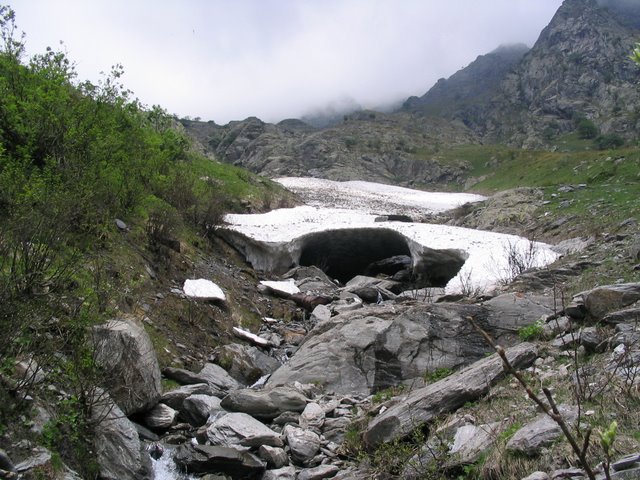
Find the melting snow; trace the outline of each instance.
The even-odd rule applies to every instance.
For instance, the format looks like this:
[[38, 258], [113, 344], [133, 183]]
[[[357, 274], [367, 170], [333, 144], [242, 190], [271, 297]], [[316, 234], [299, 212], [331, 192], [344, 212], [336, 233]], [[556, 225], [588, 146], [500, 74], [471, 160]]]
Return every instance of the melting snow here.
[[[507, 256], [510, 251], [518, 251], [524, 258], [531, 252], [530, 267], [539, 267], [553, 262], [558, 256], [548, 245], [536, 242], [532, 244], [529, 240], [517, 236], [436, 224], [377, 221], [379, 215], [394, 214], [435, 213], [447, 210], [468, 202], [481, 201], [484, 197], [469, 194], [417, 191], [404, 188], [366, 182], [337, 182], [319, 179], [299, 178], [285, 178], [276, 180], [298, 194], [310, 204], [293, 208], [275, 210], [265, 214], [241, 215], [226, 215], [228, 227], [258, 241], [271, 242], [288, 242], [306, 234], [329, 230], [349, 228], [384, 228], [394, 230], [431, 249], [463, 249], [469, 256], [461, 272], [447, 284], [446, 291], [452, 293], [468, 290], [486, 290], [510, 275], [510, 268]], [[261, 282], [269, 287], [268, 282]]]
[[202, 279], [187, 279], [184, 283], [183, 290], [186, 296], [203, 299], [218, 300], [225, 301], [226, 299], [225, 294], [219, 286], [210, 280]]

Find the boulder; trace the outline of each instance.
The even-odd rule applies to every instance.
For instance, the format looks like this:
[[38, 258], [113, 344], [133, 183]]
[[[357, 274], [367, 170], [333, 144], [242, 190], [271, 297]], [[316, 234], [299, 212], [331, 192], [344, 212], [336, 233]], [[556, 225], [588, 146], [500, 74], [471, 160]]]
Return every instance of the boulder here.
[[340, 470], [339, 466], [333, 465], [328, 465], [320, 465], [316, 467], [302, 470], [298, 475], [297, 480], [321, 480], [327, 478], [334, 477]]
[[111, 396], [126, 415], [145, 411], [153, 407], [159, 400], [162, 392], [160, 380], [161, 376], [158, 361], [150, 339], [145, 330], [130, 318], [112, 320], [104, 324], [93, 327], [92, 334], [96, 362], [105, 373], [105, 386]]
[[632, 323], [640, 318], [640, 307], [634, 307], [626, 309], [612, 312], [606, 314], [603, 318], [603, 322], [609, 324], [616, 325], [622, 323]]
[[100, 473], [100, 478], [107, 480], [141, 480], [153, 478], [149, 457], [139, 439], [137, 431], [132, 423], [108, 395], [97, 395], [91, 409], [91, 419], [95, 424], [93, 444]]
[[309, 402], [306, 406], [299, 418], [299, 424], [301, 428], [306, 429], [311, 429], [319, 431], [322, 427], [324, 423], [325, 419], [325, 411], [319, 404], [314, 402]]
[[295, 467], [291, 466], [281, 468], [272, 470], [267, 470], [261, 480], [296, 480], [296, 471]]
[[182, 417], [193, 426], [198, 427], [204, 425], [207, 421], [211, 413], [222, 409], [220, 405], [221, 401], [218, 397], [202, 394], [195, 394], [186, 398], [183, 403], [181, 411]]
[[[369, 306], [356, 311], [335, 316], [312, 329], [299, 349], [287, 363], [274, 372], [267, 382], [267, 386], [277, 386], [297, 381], [305, 383], [319, 383], [328, 390], [343, 394], [360, 393], [367, 394], [402, 383], [409, 384], [422, 380], [425, 373], [442, 368], [453, 369], [483, 358], [489, 349], [483, 338], [469, 324], [467, 317], [474, 317], [479, 324], [505, 346], [516, 340], [516, 332], [505, 331], [499, 313], [477, 305], [445, 304], [431, 304], [407, 301], [401, 304]], [[505, 321], [511, 325], [516, 321], [505, 316]]]
[[261, 445], [258, 450], [258, 454], [260, 458], [267, 462], [267, 465], [271, 468], [277, 469], [285, 466], [289, 464], [289, 459], [284, 449], [276, 447], [272, 447], [267, 445]]
[[265, 354], [256, 347], [237, 344], [228, 344], [216, 349], [215, 353], [217, 363], [224, 367], [232, 377], [239, 382], [248, 385], [255, 383], [259, 378], [276, 370], [281, 364], [272, 357]]
[[198, 394], [213, 395], [214, 391], [210, 385], [206, 383], [197, 383], [195, 384], [185, 385], [165, 393], [161, 397], [160, 401], [178, 411], [182, 410], [182, 406], [185, 399], [191, 395]]
[[207, 425], [206, 434], [208, 439], [213, 445], [217, 445], [233, 447], [238, 446], [251, 446], [268, 445], [274, 447], [281, 447], [283, 443], [280, 435], [249, 415], [242, 413], [224, 413], [213, 418], [211, 422]]
[[[374, 448], [381, 444], [409, 435], [413, 429], [431, 421], [438, 415], [456, 410], [467, 402], [472, 401], [487, 393], [491, 386], [505, 375], [502, 360], [497, 354], [493, 354], [439, 381], [413, 391], [402, 397], [398, 403], [390, 407], [371, 421], [364, 433], [364, 440], [367, 447]], [[507, 357], [514, 368], [526, 368], [534, 362], [537, 356], [537, 348], [534, 344], [523, 343], [505, 350]]]
[[576, 345], [583, 345], [588, 352], [602, 352], [606, 347], [606, 337], [597, 327], [585, 327], [576, 332], [571, 332], [553, 340], [551, 344], [554, 347], [562, 349], [574, 348]]
[[310, 319], [313, 324], [319, 323], [327, 321], [331, 318], [331, 312], [329, 308], [325, 305], [319, 305], [311, 312]]
[[250, 453], [226, 447], [206, 445], [194, 445], [190, 443], [184, 443], [177, 448], [174, 457], [175, 463], [182, 469], [191, 473], [222, 473], [230, 475], [234, 479], [260, 479], [266, 467], [265, 463]]
[[485, 452], [497, 441], [499, 433], [503, 428], [502, 422], [494, 422], [494, 423], [482, 425], [466, 425], [457, 429], [449, 453], [453, 458], [447, 463], [452, 466], [455, 465], [466, 465], [476, 463]]
[[282, 386], [283, 387], [267, 388], [262, 390], [242, 389], [231, 392], [222, 399], [221, 406], [225, 409], [232, 411], [246, 413], [256, 418], [269, 420], [275, 418], [285, 412], [301, 412], [305, 409], [307, 402], [306, 396], [298, 390], [292, 387]]
[[199, 373], [192, 372], [188, 370], [184, 369], [170, 367], [166, 367], [161, 371], [165, 376], [183, 384], [189, 385], [198, 384], [208, 384], [213, 394], [217, 396], [223, 396], [230, 390], [241, 388], [241, 384], [234, 379], [221, 367], [212, 363], [206, 363]]
[[145, 414], [144, 421], [145, 425], [150, 428], [156, 430], [165, 430], [172, 426], [178, 414], [178, 412], [166, 404], [159, 403]]
[[291, 457], [294, 463], [303, 466], [313, 459], [320, 449], [320, 437], [313, 432], [289, 425], [284, 428], [283, 434], [290, 449]]
[[[562, 435], [562, 431], [556, 422], [545, 413], [541, 413], [535, 419], [524, 426], [515, 433], [507, 443], [506, 448], [511, 452], [523, 454], [529, 456], [533, 456], [538, 454], [542, 448], [550, 445]], [[558, 409], [564, 420], [569, 426], [573, 425], [577, 419], [578, 412], [577, 408], [559, 404]]]
[[565, 313], [572, 318], [581, 319], [587, 317], [597, 320], [602, 319], [607, 313], [625, 308], [640, 300], [640, 283], [626, 283], [613, 285], [601, 286], [591, 290], [579, 293], [574, 296], [570, 305], [565, 309]]

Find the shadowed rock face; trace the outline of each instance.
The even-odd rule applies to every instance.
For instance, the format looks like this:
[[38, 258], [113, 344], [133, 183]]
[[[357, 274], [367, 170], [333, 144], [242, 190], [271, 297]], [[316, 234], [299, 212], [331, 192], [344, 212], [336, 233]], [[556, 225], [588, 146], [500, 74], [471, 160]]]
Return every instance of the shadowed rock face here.
[[299, 264], [304, 267], [314, 265], [323, 269], [328, 276], [346, 282], [357, 275], [362, 273], [371, 263], [397, 255], [412, 255], [405, 237], [397, 232], [391, 230], [375, 229], [345, 229], [343, 230], [332, 230], [309, 235], [305, 237], [301, 250]]

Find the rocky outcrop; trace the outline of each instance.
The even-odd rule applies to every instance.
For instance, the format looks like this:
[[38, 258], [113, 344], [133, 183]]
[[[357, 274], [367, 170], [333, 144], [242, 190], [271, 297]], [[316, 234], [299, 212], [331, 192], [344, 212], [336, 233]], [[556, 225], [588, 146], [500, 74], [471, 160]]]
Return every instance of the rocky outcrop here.
[[421, 97], [410, 97], [403, 105], [403, 110], [414, 112], [424, 115], [435, 115], [447, 118], [462, 118], [468, 124], [474, 124], [479, 121], [474, 117], [479, 113], [473, 109], [480, 102], [487, 101], [495, 95], [501, 83], [522, 59], [529, 49], [525, 44], [501, 46], [492, 52], [477, 57], [471, 64], [455, 73], [447, 79], [442, 78], [426, 93]]
[[492, 138], [509, 139], [513, 142], [530, 146], [543, 143], [548, 138], [574, 130], [576, 117], [583, 116], [593, 121], [603, 133], [618, 133], [630, 135], [637, 130], [637, 121], [632, 113], [640, 98], [637, 84], [640, 79], [640, 69], [628, 58], [638, 34], [636, 27], [621, 24], [620, 17], [610, 10], [599, 6], [596, 0], [565, 0], [550, 23], [543, 31], [532, 49], [502, 84], [498, 94], [486, 110], [486, 121], [478, 127]]
[[187, 131], [192, 133], [210, 154], [225, 162], [242, 166], [254, 172], [273, 177], [296, 176], [311, 176], [339, 180], [364, 180], [405, 184], [425, 184], [437, 182], [461, 182], [466, 164], [444, 165], [417, 155], [418, 151], [434, 151], [433, 145], [470, 143], [475, 136], [462, 124], [433, 118], [420, 118], [404, 113], [390, 115], [378, 112], [360, 112], [348, 116], [338, 125], [320, 130], [304, 128], [291, 128], [285, 124], [267, 124], [254, 117], [238, 122], [232, 122], [223, 127], [210, 125], [206, 129], [196, 122], [186, 122]]
[[517, 329], [553, 312], [541, 299], [514, 296], [509, 294], [502, 302], [499, 296], [484, 306], [452, 304], [427, 304], [419, 302], [408, 302], [362, 308], [333, 317], [315, 327], [289, 362], [273, 373], [267, 384], [271, 386], [281, 385], [293, 381], [322, 384], [327, 390], [343, 393], [357, 392], [368, 393], [403, 383], [409, 385], [422, 382], [424, 374], [443, 368], [454, 369], [482, 358], [488, 350], [486, 343], [468, 322], [467, 317], [472, 317], [490, 333], [505, 345], [514, 342]]
[[162, 392], [160, 381], [160, 369], [154, 349], [148, 334], [131, 318], [113, 319], [112, 321], [93, 327], [92, 338], [95, 350], [95, 356], [96, 362], [104, 373], [105, 386], [114, 400], [126, 415], [147, 410], [154, 406], [160, 398]]

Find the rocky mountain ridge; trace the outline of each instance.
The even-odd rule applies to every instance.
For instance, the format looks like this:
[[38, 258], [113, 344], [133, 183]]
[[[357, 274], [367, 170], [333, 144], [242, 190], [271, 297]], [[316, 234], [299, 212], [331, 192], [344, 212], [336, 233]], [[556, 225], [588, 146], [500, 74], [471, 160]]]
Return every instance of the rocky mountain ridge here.
[[462, 165], [445, 165], [436, 160], [439, 151], [453, 146], [481, 142], [498, 142], [527, 147], [544, 147], [557, 137], [574, 131], [580, 119], [588, 119], [600, 133], [617, 135], [633, 141], [640, 126], [640, 69], [628, 58], [639, 35], [637, 6], [624, 0], [601, 0], [602, 7], [594, 0], [565, 0], [534, 46], [526, 52], [524, 46], [502, 47], [478, 59], [446, 80], [442, 79], [421, 98], [412, 97], [406, 101], [402, 111], [390, 114], [362, 110], [344, 116], [341, 123], [320, 130], [298, 120], [286, 120], [275, 125], [252, 118], [222, 126], [183, 120], [188, 131], [194, 133], [209, 154], [222, 161], [236, 164], [268, 176], [315, 176], [340, 180], [359, 179], [407, 185], [460, 183]]

